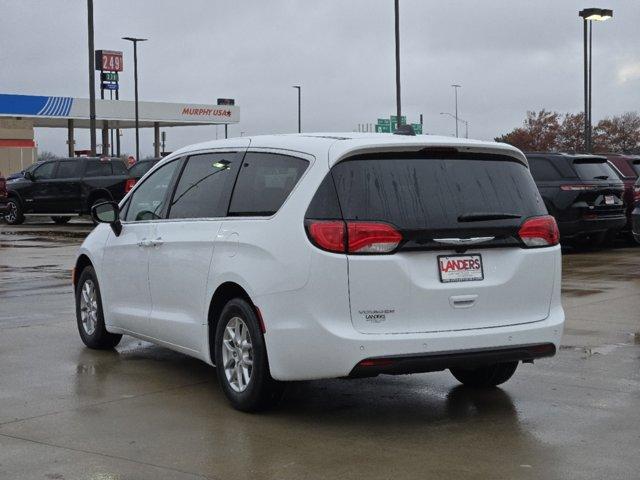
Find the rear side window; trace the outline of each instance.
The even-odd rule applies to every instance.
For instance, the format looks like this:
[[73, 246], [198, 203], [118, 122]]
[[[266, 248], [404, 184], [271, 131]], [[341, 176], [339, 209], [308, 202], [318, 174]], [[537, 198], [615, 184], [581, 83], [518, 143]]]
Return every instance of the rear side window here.
[[75, 178], [79, 177], [79, 168], [80, 162], [71, 160], [73, 161], [63, 161], [59, 162], [58, 169], [56, 173], [56, 178], [61, 179], [68, 179]]
[[169, 208], [169, 218], [212, 218], [226, 216], [226, 200], [233, 183], [233, 175], [232, 164], [236, 157], [237, 153], [211, 153], [189, 157], [179, 180]]
[[229, 209], [229, 216], [270, 216], [277, 212], [297, 183], [308, 166], [308, 161], [296, 157], [269, 153], [248, 152], [245, 157], [234, 190]]
[[561, 180], [562, 176], [557, 168], [547, 159], [534, 157], [529, 157], [528, 160], [531, 173], [534, 179], [538, 181], [548, 181]]
[[[360, 157], [340, 163], [332, 169], [341, 209], [345, 220], [365, 220], [386, 222], [405, 232], [450, 232], [454, 230], [507, 226], [516, 227], [526, 217], [546, 214], [546, 210], [531, 175], [525, 166], [508, 158], [489, 155], [459, 155], [463, 158], [432, 158], [386, 154], [372, 157]], [[488, 214], [506, 214], [519, 217], [495, 220], [486, 218], [477, 220], [478, 216]]]
[[111, 176], [113, 173], [111, 162], [107, 161], [95, 160], [87, 160], [86, 168], [85, 173], [85, 177], [90, 177]]
[[115, 160], [111, 162], [113, 173], [115, 175], [127, 175], [128, 173], [126, 168], [123, 162], [118, 160]]
[[131, 177], [138, 178], [142, 177], [146, 173], [150, 170], [153, 165], [153, 162], [138, 162], [132, 166], [129, 170], [129, 174]]
[[580, 178], [587, 181], [594, 180], [601, 180], [618, 179], [618, 176], [609, 164], [605, 162], [593, 163], [586, 163], [581, 161], [579, 162], [574, 162], [574, 166]]

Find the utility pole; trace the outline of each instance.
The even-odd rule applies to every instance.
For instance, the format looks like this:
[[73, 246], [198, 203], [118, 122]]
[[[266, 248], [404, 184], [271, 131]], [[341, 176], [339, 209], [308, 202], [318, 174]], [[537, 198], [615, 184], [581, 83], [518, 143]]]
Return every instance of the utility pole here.
[[298, 133], [301, 133], [301, 86], [293, 86], [293, 88], [297, 89], [298, 101]]
[[458, 119], [458, 89], [462, 86], [457, 84], [452, 84], [454, 85], [450, 85], [454, 88], [455, 96], [455, 124], [456, 138], [460, 137], [459, 136]]
[[396, 73], [396, 95], [397, 117], [397, 123], [398, 129], [402, 124], [401, 92], [400, 75], [400, 50], [399, 17], [399, 0], [395, 0], [395, 59]]
[[93, 0], [87, 0], [88, 28], [88, 45], [89, 67], [89, 104], [90, 130], [90, 142], [91, 156], [96, 156], [96, 123], [95, 90], [95, 64], [94, 39]]

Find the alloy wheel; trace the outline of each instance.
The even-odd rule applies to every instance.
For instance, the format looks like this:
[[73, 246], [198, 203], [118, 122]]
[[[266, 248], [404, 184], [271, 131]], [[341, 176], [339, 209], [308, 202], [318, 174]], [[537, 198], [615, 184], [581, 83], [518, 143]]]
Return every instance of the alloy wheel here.
[[80, 301], [80, 313], [83, 329], [87, 335], [93, 335], [96, 329], [97, 325], [98, 306], [97, 301], [97, 294], [95, 286], [92, 280], [86, 280], [82, 287]]
[[224, 331], [222, 345], [222, 354], [223, 366], [226, 378], [232, 389], [236, 392], [243, 392], [247, 388], [251, 381], [253, 366], [253, 349], [252, 342], [249, 330], [245, 322], [239, 317], [232, 317], [228, 322]]

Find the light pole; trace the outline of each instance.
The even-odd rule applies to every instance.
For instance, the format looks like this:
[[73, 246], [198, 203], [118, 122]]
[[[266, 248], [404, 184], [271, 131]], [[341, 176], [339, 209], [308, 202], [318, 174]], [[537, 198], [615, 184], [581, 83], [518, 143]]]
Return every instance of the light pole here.
[[301, 86], [293, 86], [294, 89], [297, 89], [298, 101], [298, 133], [301, 133]]
[[399, 131], [402, 124], [401, 91], [400, 76], [400, 45], [399, 22], [399, 0], [395, 0], [394, 7], [395, 5], [394, 13], [395, 17], [395, 61], [396, 73], [395, 71], [396, 79], [396, 95], [397, 117], [397, 127]]
[[458, 132], [458, 89], [461, 88], [461, 85], [455, 84], [450, 85], [454, 88], [455, 104], [455, 117], [454, 117], [456, 121], [456, 137], [457, 139], [459, 135]]
[[136, 151], [136, 161], [140, 161], [139, 140], [139, 112], [138, 89], [138, 81], [137, 58], [137, 42], [142, 42], [148, 40], [143, 38], [129, 37], [122, 37], [123, 40], [131, 41], [133, 43], [134, 51], [134, 78], [135, 100], [135, 129]]
[[465, 138], [469, 138], [468, 135], [468, 128], [469, 122], [457, 117], [454, 115], [450, 113], [446, 112], [440, 112], [440, 115], [445, 115], [449, 116], [455, 120], [457, 125], [458, 122], [461, 122], [465, 124]]
[[579, 11], [579, 15], [583, 20], [583, 39], [584, 49], [583, 53], [584, 59], [584, 101], [585, 105], [584, 118], [584, 145], [586, 153], [591, 153], [592, 149], [592, 120], [591, 115], [592, 99], [591, 95], [592, 87], [591, 76], [592, 78], [592, 21], [605, 21], [613, 17], [613, 10], [609, 9], [590, 8]]
[[95, 64], [94, 41], [93, 1], [94, 0], [87, 0], [88, 28], [88, 32], [89, 80], [89, 93], [90, 139], [91, 156], [96, 156], [96, 122], [95, 99]]

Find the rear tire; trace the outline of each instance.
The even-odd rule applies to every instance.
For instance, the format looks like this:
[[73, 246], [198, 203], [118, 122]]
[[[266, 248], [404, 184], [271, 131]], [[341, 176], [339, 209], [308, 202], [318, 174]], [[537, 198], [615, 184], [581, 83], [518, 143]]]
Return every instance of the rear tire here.
[[53, 222], [60, 225], [68, 223], [71, 219], [70, 217], [58, 216], [53, 216], [50, 218], [54, 221]]
[[495, 364], [469, 369], [459, 367], [450, 369], [453, 376], [461, 383], [466, 386], [477, 388], [483, 388], [494, 387], [508, 381], [514, 374], [519, 363], [517, 362], [508, 362]]
[[7, 204], [8, 212], [5, 216], [5, 221], [10, 225], [19, 225], [23, 223], [25, 219], [20, 203], [17, 199], [13, 198], [9, 198]]
[[76, 308], [77, 324], [80, 336], [84, 344], [91, 349], [99, 349], [101, 350], [112, 349], [120, 342], [122, 335], [109, 333], [106, 329], [104, 319], [99, 285], [93, 267], [88, 266], [81, 273], [77, 285], [75, 294], [76, 300]]
[[262, 411], [276, 405], [282, 397], [284, 384], [273, 379], [270, 374], [266, 348], [259, 321], [252, 306], [242, 298], [236, 298], [229, 301], [222, 310], [217, 325], [215, 337], [215, 356], [216, 372], [221, 386], [227, 398], [235, 409], [246, 412]]

